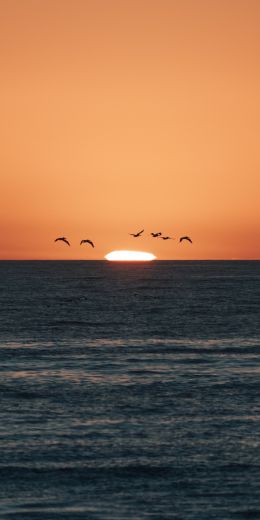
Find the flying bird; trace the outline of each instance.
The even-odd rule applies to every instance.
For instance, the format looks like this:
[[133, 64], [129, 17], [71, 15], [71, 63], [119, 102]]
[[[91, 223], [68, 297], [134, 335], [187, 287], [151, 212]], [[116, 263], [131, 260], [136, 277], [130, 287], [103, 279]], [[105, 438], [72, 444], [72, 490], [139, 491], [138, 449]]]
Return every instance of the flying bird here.
[[180, 236], [179, 242], [183, 242], [181, 241], [186, 240], [190, 242], [191, 244], [192, 242], [192, 241], [190, 237], [186, 236], [182, 236], [181, 238]]
[[134, 233], [130, 233], [131, 236], [135, 237], [139, 237], [144, 231], [144, 229], [139, 232], [135, 234]]
[[63, 241], [64, 242], [69, 246], [70, 246], [70, 244], [68, 240], [64, 237], [59, 237], [54, 240], [55, 242], [59, 241]]
[[154, 238], [157, 237], [161, 236], [163, 234], [160, 232], [153, 233], [153, 231], [151, 234]]
[[166, 240], [173, 239], [174, 241], [174, 238], [168, 236], [164, 237], [165, 236], [160, 236], [161, 239]]
[[80, 245], [85, 244], [83, 243], [88, 243], [89, 244], [94, 248], [95, 247], [93, 242], [91, 240], [87, 239], [83, 240], [81, 240]]

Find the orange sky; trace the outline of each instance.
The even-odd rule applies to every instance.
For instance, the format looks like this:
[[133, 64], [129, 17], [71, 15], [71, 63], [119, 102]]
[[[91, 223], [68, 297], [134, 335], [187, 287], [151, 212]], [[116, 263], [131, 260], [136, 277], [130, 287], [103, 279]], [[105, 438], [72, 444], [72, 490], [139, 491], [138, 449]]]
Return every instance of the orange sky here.
[[[160, 259], [260, 259], [259, 93], [260, 89], [260, 0], [0, 0], [0, 140], [1, 201], [0, 206], [0, 259], [99, 259], [113, 249], [138, 249], [152, 252]], [[151, 231], [160, 231], [174, 237], [187, 234], [193, 238], [194, 244], [157, 240], [148, 237]], [[62, 243], [54, 244], [54, 237], [65, 235], [72, 243], [71, 249]], [[78, 245], [82, 238], [92, 238], [97, 248]], [[134, 239], [127, 234], [145, 228], [144, 238]]]

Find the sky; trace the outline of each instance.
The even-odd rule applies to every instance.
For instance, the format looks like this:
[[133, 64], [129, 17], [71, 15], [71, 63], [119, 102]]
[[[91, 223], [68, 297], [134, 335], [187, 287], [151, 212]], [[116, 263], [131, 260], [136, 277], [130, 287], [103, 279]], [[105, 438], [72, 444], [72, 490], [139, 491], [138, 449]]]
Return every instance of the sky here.
[[[0, 177], [0, 259], [102, 259], [107, 252], [117, 249], [136, 249], [153, 253], [160, 259], [260, 259], [259, 147], [260, 113], [260, 4], [257, 0], [0, 0]], [[158, 231], [175, 239], [167, 241], [152, 238], [149, 233]], [[63, 235], [71, 241], [71, 248], [53, 239]], [[81, 239], [92, 239], [96, 247], [78, 245]], [[194, 244], [177, 241], [181, 235], [190, 235]], [[135, 239], [128, 234], [145, 229], [143, 236]]]

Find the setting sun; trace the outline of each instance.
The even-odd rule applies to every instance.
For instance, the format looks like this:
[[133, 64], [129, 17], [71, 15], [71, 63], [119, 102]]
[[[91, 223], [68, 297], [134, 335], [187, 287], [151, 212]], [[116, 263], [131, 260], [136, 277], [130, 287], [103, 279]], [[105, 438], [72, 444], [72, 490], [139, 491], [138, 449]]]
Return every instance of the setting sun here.
[[105, 258], [110, 261], [150, 261], [156, 259], [155, 255], [151, 253], [138, 251], [120, 250], [118, 251], [113, 251], [104, 256], [106, 257]]

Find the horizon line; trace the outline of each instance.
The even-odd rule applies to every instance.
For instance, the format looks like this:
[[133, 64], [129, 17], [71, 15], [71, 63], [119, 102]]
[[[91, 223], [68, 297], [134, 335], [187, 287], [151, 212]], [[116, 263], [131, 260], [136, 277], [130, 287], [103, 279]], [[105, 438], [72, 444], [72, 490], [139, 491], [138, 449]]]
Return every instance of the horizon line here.
[[[75, 261], [86, 262], [102, 261], [107, 263], [111, 263], [105, 258], [91, 259], [83, 259], [78, 258], [74, 259], [62, 258], [57, 259], [49, 258], [13, 258], [1, 259], [0, 257], [0, 262], [17, 261], [36, 261], [34, 262], [41, 261], [41, 262], [48, 261], [64, 261], [71, 262]], [[163, 261], [161, 262], [173, 261], [180, 262], [185, 261], [189, 262], [196, 261], [234, 261], [232, 262], [239, 261], [260, 261], [260, 258], [209, 258], [211, 259], [205, 258], [183, 259], [178, 259], [174, 258], [170, 259], [159, 259], [158, 257], [152, 261], [157, 262]], [[147, 261], [143, 260], [143, 261], [139, 263], [146, 262]], [[116, 261], [119, 262], [121, 261]]]

